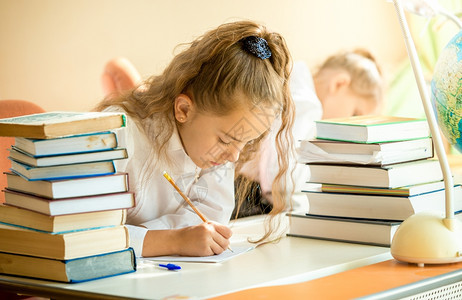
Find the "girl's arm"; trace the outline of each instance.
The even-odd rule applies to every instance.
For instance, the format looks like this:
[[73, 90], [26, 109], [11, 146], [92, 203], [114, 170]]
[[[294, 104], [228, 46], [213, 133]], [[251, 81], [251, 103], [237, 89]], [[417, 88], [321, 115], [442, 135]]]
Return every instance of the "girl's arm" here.
[[[211, 223], [207, 226], [202, 223], [200, 219], [179, 196], [175, 196], [175, 191], [162, 174], [163, 169], [155, 170], [146, 170], [146, 161], [152, 159], [144, 149], [148, 149], [148, 144], [145, 137], [131, 119], [127, 117], [127, 129], [118, 132], [118, 140], [121, 147], [127, 148], [129, 155], [128, 159], [115, 161], [118, 172], [129, 172], [129, 188], [136, 193], [137, 201], [137, 206], [129, 211], [126, 225], [129, 231], [130, 239], [130, 246], [134, 248], [137, 256], [151, 256], [179, 254], [192, 256], [201, 255], [211, 255], [215, 253], [221, 253], [230, 244], [227, 240], [231, 235], [231, 231], [223, 225], [228, 222], [234, 207], [234, 187], [233, 182], [234, 170], [232, 165], [223, 166], [204, 171], [196, 183], [190, 188], [191, 192], [188, 196], [207, 219], [218, 223]], [[178, 161], [185, 159], [185, 152], [173, 149], [170, 154]], [[193, 180], [193, 176], [178, 178], [174, 177], [177, 182], [184, 181], [186, 186]], [[139, 178], [150, 178], [146, 182]], [[180, 168], [177, 173], [184, 172]], [[175, 174], [172, 169], [170, 175]]]
[[221, 253], [229, 247], [229, 239], [232, 234], [231, 230], [226, 226], [213, 222], [208, 222], [179, 229], [157, 230], [148, 230], [145, 236], [143, 245], [142, 256], [147, 257], [151, 256], [170, 255], [195, 256], [208, 256]]

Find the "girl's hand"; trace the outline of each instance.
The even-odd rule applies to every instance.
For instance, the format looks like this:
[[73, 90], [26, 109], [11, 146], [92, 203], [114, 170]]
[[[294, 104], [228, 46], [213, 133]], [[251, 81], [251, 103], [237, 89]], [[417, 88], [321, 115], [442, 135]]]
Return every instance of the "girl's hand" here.
[[221, 253], [229, 247], [229, 239], [232, 235], [232, 231], [227, 226], [217, 223], [209, 221], [209, 222], [176, 230], [175, 235], [176, 251], [178, 255], [189, 256], [208, 256]]

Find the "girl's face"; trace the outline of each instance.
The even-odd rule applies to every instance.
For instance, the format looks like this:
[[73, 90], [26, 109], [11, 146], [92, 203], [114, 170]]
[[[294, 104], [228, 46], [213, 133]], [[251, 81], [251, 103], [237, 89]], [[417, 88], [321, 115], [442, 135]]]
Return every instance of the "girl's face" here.
[[351, 87], [351, 77], [347, 72], [340, 70], [329, 70], [323, 70], [317, 74], [314, 78], [316, 93], [322, 105], [323, 111], [322, 119], [347, 117], [358, 115], [374, 114], [379, 113], [380, 107], [376, 100], [371, 97], [365, 97], [354, 92]]
[[246, 144], [256, 139], [267, 130], [268, 130], [275, 118], [275, 110], [254, 107], [246, 109], [241, 109], [235, 110], [224, 116], [218, 116], [197, 111], [194, 104], [188, 96], [182, 94], [178, 96], [175, 102], [175, 118], [179, 124], [178, 129], [184, 148], [187, 154], [198, 167], [204, 169], [223, 164], [229, 161], [234, 162], [238, 160], [240, 152]]
[[367, 98], [362, 96], [355, 93], [350, 89], [346, 89], [345, 91], [330, 95], [326, 95], [323, 99], [322, 103], [323, 111], [322, 119], [334, 118], [347, 117], [372, 114], [378, 113], [378, 106], [374, 99]]

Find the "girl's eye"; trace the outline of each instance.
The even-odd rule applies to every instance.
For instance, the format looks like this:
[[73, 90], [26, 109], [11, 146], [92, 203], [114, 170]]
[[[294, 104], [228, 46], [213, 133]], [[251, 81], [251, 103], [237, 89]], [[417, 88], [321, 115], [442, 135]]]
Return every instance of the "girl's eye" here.
[[220, 137], [219, 139], [219, 143], [227, 146], [231, 144], [231, 142], [227, 142], [223, 141]]

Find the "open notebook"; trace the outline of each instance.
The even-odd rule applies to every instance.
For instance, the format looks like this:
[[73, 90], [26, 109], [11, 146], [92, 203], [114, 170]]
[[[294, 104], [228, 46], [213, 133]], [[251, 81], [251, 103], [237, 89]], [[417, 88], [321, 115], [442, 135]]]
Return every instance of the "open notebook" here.
[[143, 260], [155, 261], [170, 262], [189, 262], [212, 263], [220, 263], [227, 260], [249, 251], [256, 247], [253, 245], [240, 245], [238, 246], [232, 246], [233, 251], [232, 253], [229, 249], [225, 251], [218, 255], [207, 256], [203, 257], [174, 256], [169, 256], [147, 257], [143, 258]]

